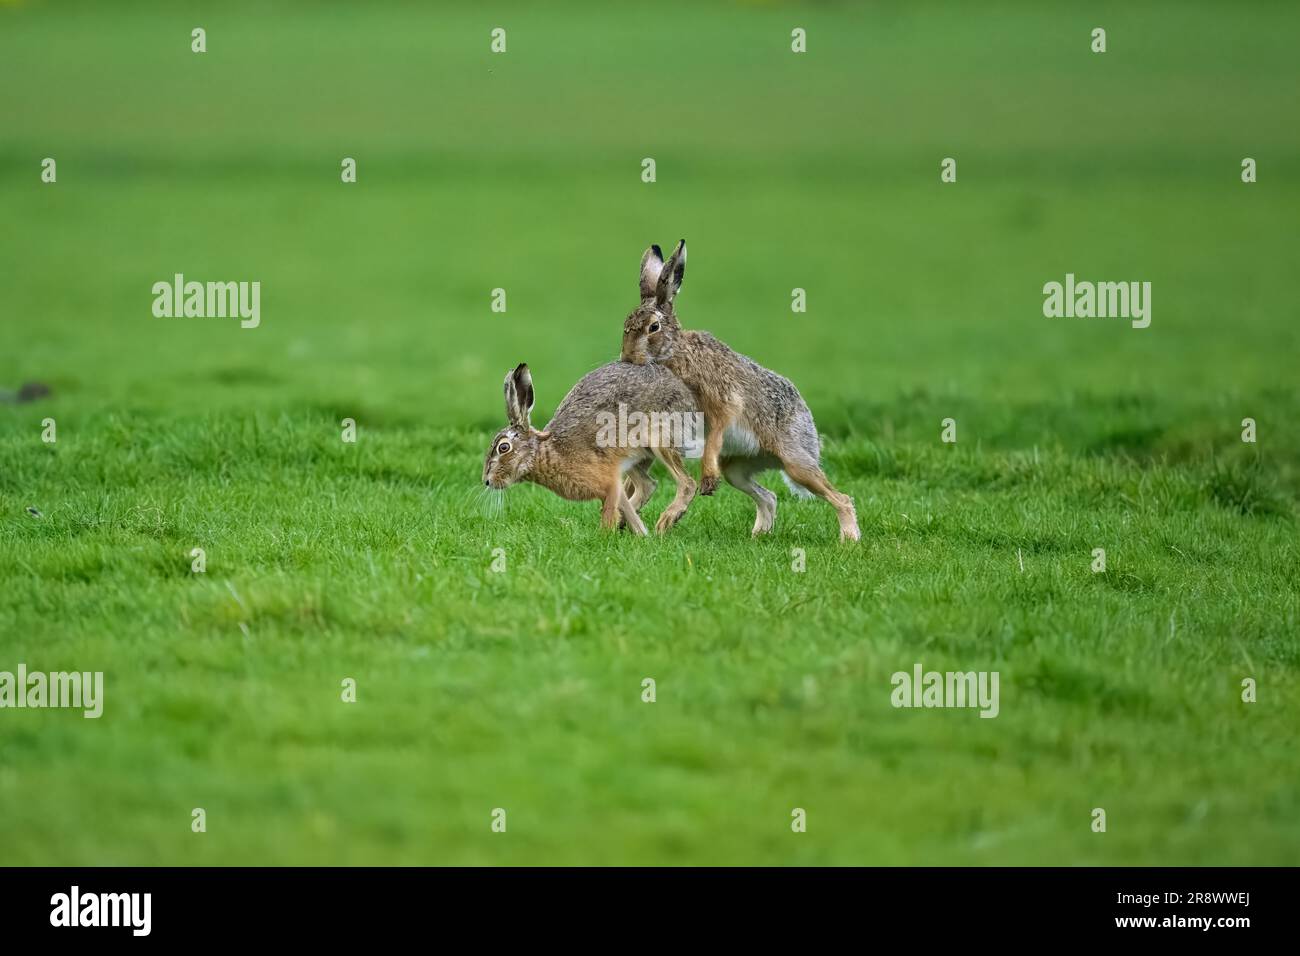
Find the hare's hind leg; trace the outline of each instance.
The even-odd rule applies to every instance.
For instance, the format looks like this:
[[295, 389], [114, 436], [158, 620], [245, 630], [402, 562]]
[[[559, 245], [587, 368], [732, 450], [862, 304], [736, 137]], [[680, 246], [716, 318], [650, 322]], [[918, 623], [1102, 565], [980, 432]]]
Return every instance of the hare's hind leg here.
[[654, 459], [649, 457], [636, 463], [626, 474], [626, 481], [623, 489], [634, 509], [639, 513], [657, 488], [657, 483], [650, 475], [649, 471]]
[[624, 524], [635, 534], [643, 536], [647, 534], [647, 530], [643, 522], [624, 493], [622, 475], [615, 473], [607, 484], [607, 492], [602, 500], [601, 517], [601, 524], [604, 529], [615, 530]]
[[628, 497], [620, 492], [619, 508], [624, 524], [635, 534], [639, 536], [646, 536], [648, 531], [637, 510]]
[[782, 459], [782, 465], [787, 474], [793, 481], [826, 500], [837, 512], [840, 528], [840, 540], [858, 541], [860, 536], [853, 499], [836, 490], [830, 483], [819, 466], [815, 463], [810, 464], [801, 459]]
[[656, 531], [661, 534], [671, 528], [686, 511], [696, 492], [696, 483], [685, 470], [680, 450], [674, 448], [665, 447], [654, 449], [655, 455], [666, 466], [676, 483], [676, 495], [660, 516], [656, 524]]
[[754, 481], [754, 475], [777, 465], [777, 461], [751, 457], [745, 458], [725, 458], [720, 461], [722, 472], [728, 482], [752, 498], [756, 505], [756, 517], [751, 534], [755, 536], [771, 531], [774, 523], [777, 501], [775, 494]]

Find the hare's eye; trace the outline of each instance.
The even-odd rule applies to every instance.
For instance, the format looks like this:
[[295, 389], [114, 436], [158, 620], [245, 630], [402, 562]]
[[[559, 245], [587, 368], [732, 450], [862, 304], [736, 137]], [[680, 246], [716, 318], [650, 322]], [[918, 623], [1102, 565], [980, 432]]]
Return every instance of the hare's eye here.
[[653, 333], [658, 332], [660, 328], [660, 324], [657, 322], [655, 322], [650, 325], [649, 330], [648, 328], [649, 333]]
[[497, 454], [502, 455], [508, 453], [511, 447], [510, 443], [507, 441], [502, 441], [497, 448]]

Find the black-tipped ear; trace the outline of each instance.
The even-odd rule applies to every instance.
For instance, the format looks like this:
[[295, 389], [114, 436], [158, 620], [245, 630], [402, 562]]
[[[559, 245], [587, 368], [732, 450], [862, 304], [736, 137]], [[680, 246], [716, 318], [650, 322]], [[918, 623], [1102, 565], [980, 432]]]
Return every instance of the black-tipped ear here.
[[665, 305], [671, 303], [681, 286], [684, 276], [686, 261], [686, 244], [683, 238], [679, 242], [660, 273], [655, 291], [655, 297], [658, 304]]
[[511, 425], [527, 430], [531, 430], [530, 415], [534, 402], [534, 391], [530, 372], [526, 364], [522, 363], [506, 376], [504, 384], [505, 402], [507, 419]]
[[664, 264], [660, 246], [652, 244], [644, 253], [641, 261], [640, 274], [640, 294], [643, 301], [655, 295], [658, 282]]
[[525, 363], [521, 363], [515, 370], [514, 375], [521, 405], [526, 415], [530, 413], [535, 401], [533, 382], [529, 368]]

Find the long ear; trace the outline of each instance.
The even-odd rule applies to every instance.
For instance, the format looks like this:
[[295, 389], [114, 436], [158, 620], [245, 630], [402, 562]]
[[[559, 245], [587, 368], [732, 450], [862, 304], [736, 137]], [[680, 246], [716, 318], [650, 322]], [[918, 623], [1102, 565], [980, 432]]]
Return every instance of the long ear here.
[[643, 301], [655, 296], [658, 282], [664, 263], [660, 247], [652, 244], [644, 253], [641, 261], [640, 274], [640, 294]]
[[686, 263], [686, 247], [685, 240], [681, 239], [672, 254], [664, 265], [657, 282], [655, 293], [656, 302], [660, 305], [670, 304], [679, 290], [683, 280]]
[[534, 391], [530, 372], [526, 364], [521, 364], [505, 377], [504, 387], [505, 401], [507, 418], [510, 424], [531, 432], [530, 415], [534, 402]]

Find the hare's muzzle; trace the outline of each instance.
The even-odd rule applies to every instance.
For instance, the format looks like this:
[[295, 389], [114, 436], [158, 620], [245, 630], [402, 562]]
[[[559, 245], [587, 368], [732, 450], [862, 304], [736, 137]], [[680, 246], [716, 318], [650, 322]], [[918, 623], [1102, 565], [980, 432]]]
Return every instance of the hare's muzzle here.
[[637, 349], [638, 337], [633, 333], [625, 333], [623, 341], [621, 355], [621, 361], [633, 364], [645, 364], [646, 358], [644, 349]]

